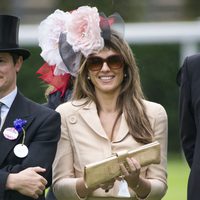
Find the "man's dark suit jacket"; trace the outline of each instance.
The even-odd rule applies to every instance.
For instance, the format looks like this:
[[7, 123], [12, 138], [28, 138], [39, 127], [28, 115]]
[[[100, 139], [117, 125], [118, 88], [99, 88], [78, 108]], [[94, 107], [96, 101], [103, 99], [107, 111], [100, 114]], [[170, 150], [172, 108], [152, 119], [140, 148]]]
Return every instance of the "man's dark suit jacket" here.
[[[59, 105], [63, 103], [68, 101], [70, 98], [72, 94], [72, 88], [68, 88], [65, 92], [64, 96], [62, 98], [61, 96], [61, 92], [59, 91], [57, 91], [48, 95], [48, 101], [44, 104], [43, 105], [55, 110], [57, 107]], [[53, 188], [51, 186], [48, 191], [46, 196], [46, 200], [57, 200], [53, 192]]]
[[186, 58], [179, 74], [180, 78], [180, 118], [180, 125], [181, 141], [183, 150], [187, 161], [191, 169], [188, 184], [188, 200], [200, 200], [200, 54], [197, 54]]
[[[0, 200], [31, 200], [32, 198], [22, 195], [16, 191], [6, 190], [5, 187], [6, 181], [9, 173], [16, 173], [21, 171], [29, 167], [34, 167], [38, 166], [46, 168], [46, 172], [41, 174], [43, 176], [47, 179], [49, 186], [51, 182], [52, 165], [55, 155], [57, 147], [57, 143], [60, 137], [60, 115], [56, 112], [50, 109], [38, 104], [33, 102], [25, 97], [19, 92], [18, 92], [16, 97], [9, 111], [1, 131], [0, 136]], [[3, 135], [3, 131], [8, 127], [13, 127], [13, 121], [20, 118], [28, 121], [24, 128], [26, 132], [25, 143], [29, 150], [27, 157], [23, 158], [19, 158], [14, 154], [13, 149], [16, 145], [22, 142], [22, 134], [19, 134], [18, 138], [13, 141], [6, 139]], [[45, 199], [43, 195], [39, 197], [39, 200]]]

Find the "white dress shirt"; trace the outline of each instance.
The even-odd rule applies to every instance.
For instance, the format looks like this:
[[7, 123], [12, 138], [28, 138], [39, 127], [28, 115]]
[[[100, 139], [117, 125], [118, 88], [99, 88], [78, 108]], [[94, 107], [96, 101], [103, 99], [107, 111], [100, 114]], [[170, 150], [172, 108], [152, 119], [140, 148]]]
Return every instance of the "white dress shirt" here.
[[1, 129], [5, 121], [6, 117], [13, 102], [17, 94], [17, 86], [13, 91], [4, 97], [0, 99], [0, 102], [4, 103], [3, 104], [1, 108], [1, 125], [0, 129]]

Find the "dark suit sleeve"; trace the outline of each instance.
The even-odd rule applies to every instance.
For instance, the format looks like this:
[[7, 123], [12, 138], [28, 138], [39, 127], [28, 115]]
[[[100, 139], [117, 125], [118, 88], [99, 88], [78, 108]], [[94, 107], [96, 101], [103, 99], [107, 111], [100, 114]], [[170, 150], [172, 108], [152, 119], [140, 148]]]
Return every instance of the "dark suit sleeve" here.
[[4, 199], [5, 186], [7, 179], [7, 178], [9, 174], [9, 173], [2, 169], [0, 169], [0, 178], [1, 176], [0, 181], [0, 199]]
[[28, 147], [29, 153], [27, 157], [23, 159], [23, 160], [20, 164], [12, 165], [7, 165], [0, 169], [0, 198], [5, 191], [5, 186], [7, 179], [8, 173], [16, 173], [21, 171], [29, 167], [33, 167], [38, 166], [46, 168], [46, 172], [40, 175], [46, 178], [48, 182], [48, 187], [51, 183], [52, 164], [55, 156], [57, 147], [57, 143], [60, 137], [60, 116], [58, 112], [52, 111], [46, 112], [46, 110], [41, 110], [35, 117], [35, 118], [30, 126], [27, 130], [26, 134], [29, 145]]
[[187, 161], [190, 167], [192, 166], [194, 152], [196, 136], [196, 127], [195, 123], [191, 97], [191, 76], [189, 68], [189, 58], [186, 58], [182, 67], [181, 72], [180, 94], [179, 107], [180, 112], [179, 113], [179, 122], [180, 128], [181, 142], [184, 153]]

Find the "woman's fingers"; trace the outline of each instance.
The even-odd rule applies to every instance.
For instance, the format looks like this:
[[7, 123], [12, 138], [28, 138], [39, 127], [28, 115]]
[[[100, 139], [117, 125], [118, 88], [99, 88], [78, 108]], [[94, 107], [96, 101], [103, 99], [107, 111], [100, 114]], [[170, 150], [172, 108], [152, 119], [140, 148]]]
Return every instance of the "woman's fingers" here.
[[127, 161], [129, 170], [127, 171], [131, 172], [135, 172], [138, 173], [139, 172], [141, 167], [138, 161], [133, 158], [127, 158], [126, 161]]
[[123, 179], [123, 178], [127, 180], [127, 179], [138, 180], [140, 173], [141, 167], [139, 163], [136, 159], [132, 158], [126, 158], [126, 163], [122, 163], [120, 164], [121, 174], [118, 179]]
[[108, 192], [114, 185], [115, 180], [113, 179], [111, 180], [110, 180], [104, 183], [99, 185], [99, 187], [103, 189], [104, 190], [106, 191], [104, 192]]

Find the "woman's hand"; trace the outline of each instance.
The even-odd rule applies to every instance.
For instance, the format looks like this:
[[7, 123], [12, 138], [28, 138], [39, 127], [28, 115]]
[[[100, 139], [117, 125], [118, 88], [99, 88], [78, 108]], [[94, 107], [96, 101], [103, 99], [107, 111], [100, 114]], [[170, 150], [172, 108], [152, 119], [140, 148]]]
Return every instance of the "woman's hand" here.
[[108, 192], [114, 185], [115, 179], [113, 179], [104, 183], [100, 184], [100, 185], [93, 188], [88, 188], [90, 189], [86, 188], [86, 186], [84, 180], [84, 178], [82, 177], [78, 179], [76, 183], [76, 188], [77, 194], [78, 194], [80, 198], [84, 198], [86, 197], [95, 190], [99, 188], [101, 188], [105, 190], [105, 192]]
[[126, 158], [126, 163], [124, 164], [120, 164], [121, 173], [121, 177], [123, 177], [126, 181], [129, 187], [134, 190], [138, 197], [143, 198], [147, 197], [151, 190], [151, 185], [148, 179], [146, 179], [140, 176], [141, 167], [138, 161], [133, 158]]
[[99, 187], [103, 189], [104, 190], [106, 191], [104, 192], [109, 192], [110, 189], [113, 188], [115, 180], [116, 179], [112, 179], [104, 183], [99, 185]]
[[121, 163], [120, 166], [121, 171], [121, 175], [127, 182], [130, 187], [133, 188], [137, 187], [139, 183], [140, 177], [140, 173], [141, 167], [138, 161], [133, 158], [126, 158], [126, 163]]

